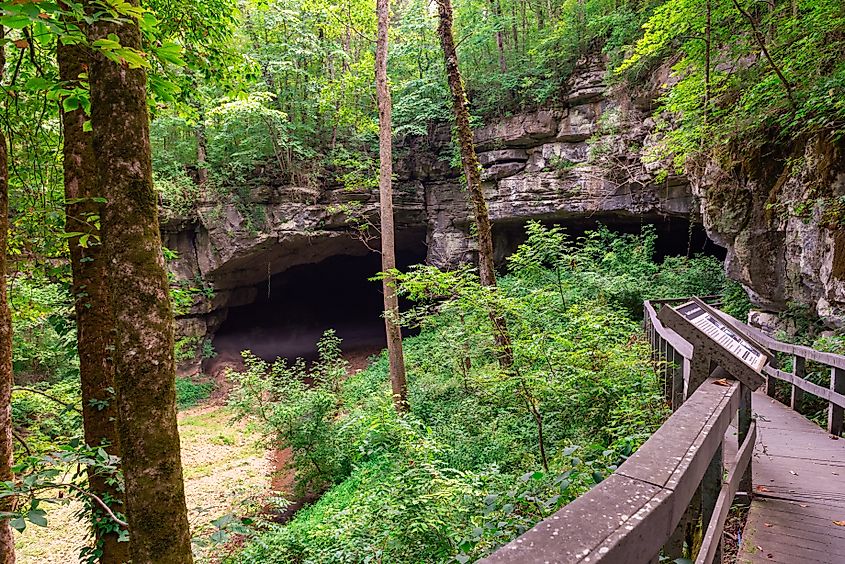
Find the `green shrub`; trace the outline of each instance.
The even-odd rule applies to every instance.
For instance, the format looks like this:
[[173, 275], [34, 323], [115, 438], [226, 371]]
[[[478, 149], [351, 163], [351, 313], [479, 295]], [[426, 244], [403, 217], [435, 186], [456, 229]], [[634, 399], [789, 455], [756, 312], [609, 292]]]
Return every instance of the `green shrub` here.
[[176, 388], [176, 401], [178, 409], [184, 409], [193, 406], [209, 397], [214, 387], [211, 382], [196, 382], [188, 378], [177, 378], [175, 382]]
[[[310, 488], [331, 488], [316, 504], [299, 512], [286, 526], [269, 526], [230, 561], [241, 563], [307, 562], [346, 563], [374, 561], [401, 563], [469, 561], [486, 555], [602, 480], [660, 425], [668, 413], [638, 322], [644, 297], [717, 293], [725, 282], [718, 261], [705, 257], [668, 259], [659, 265], [653, 261], [655, 234], [647, 228], [642, 235], [616, 235], [603, 228], [572, 242], [562, 229], [531, 224], [527, 242], [510, 258], [511, 273], [501, 278], [496, 292], [482, 287], [470, 268], [445, 272], [426, 265], [396, 274], [401, 294], [415, 302], [402, 321], [422, 328], [418, 336], [404, 339], [411, 411], [400, 418], [392, 405], [384, 353], [366, 369], [342, 381], [325, 376], [342, 372], [337, 339], [321, 346], [321, 361], [309, 371], [303, 363], [269, 365], [247, 355], [247, 371], [237, 375], [232, 405], [261, 424], [270, 443], [279, 448], [292, 446], [298, 480]], [[514, 366], [506, 373], [498, 367], [488, 313], [493, 306], [507, 317], [514, 353]]]

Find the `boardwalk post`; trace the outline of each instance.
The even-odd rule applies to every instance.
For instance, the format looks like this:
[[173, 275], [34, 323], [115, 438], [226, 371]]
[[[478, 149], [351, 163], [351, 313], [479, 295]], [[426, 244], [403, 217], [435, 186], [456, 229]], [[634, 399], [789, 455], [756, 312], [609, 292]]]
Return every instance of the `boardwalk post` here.
[[[777, 378], [772, 377], [767, 375], [765, 383], [765, 392], [768, 397], [772, 398], [776, 398], [776, 386]], [[778, 359], [777, 355], [774, 355], [774, 360], [770, 361], [770, 366], [773, 368], [778, 368]]]
[[[713, 515], [717, 500], [721, 491], [724, 467], [723, 460], [723, 446], [720, 444], [709, 465], [706, 471], [701, 484], [701, 508], [702, 538]], [[713, 562], [722, 563], [721, 552], [721, 547], [722, 541], [720, 540], [719, 545], [716, 549], [715, 556]]]
[[[839, 437], [843, 432], [843, 407], [837, 405], [831, 401], [828, 408], [828, 432], [832, 435]], [[831, 368], [830, 389], [834, 392], [841, 394], [845, 394], [845, 369], [835, 368]]]
[[[800, 414], [804, 403], [804, 391], [793, 383], [791, 387], [791, 399], [790, 404], [791, 408]], [[793, 366], [792, 373], [795, 378], [804, 379], [806, 374], [806, 362], [805, 358], [795, 355], [793, 358]]]
[[684, 376], [683, 367], [686, 361], [686, 360], [673, 349], [672, 391], [671, 404], [673, 412], [677, 410], [683, 402], [684, 386]]
[[[737, 435], [738, 445], [738, 449], [742, 446], [749, 432], [752, 421], [752, 390], [747, 386], [742, 384], [740, 390], [740, 402], [738, 410], [738, 431]], [[752, 473], [753, 457], [749, 461], [748, 466], [739, 484], [738, 492], [744, 492], [745, 496], [741, 498], [738, 502], [744, 504], [750, 503], [753, 492], [752, 477]]]

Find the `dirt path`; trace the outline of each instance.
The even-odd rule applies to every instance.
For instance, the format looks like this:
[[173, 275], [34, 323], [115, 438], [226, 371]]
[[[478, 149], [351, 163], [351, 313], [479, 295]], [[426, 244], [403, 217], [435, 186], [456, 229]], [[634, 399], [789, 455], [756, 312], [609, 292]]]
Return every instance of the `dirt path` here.
[[[257, 443], [259, 436], [242, 423], [232, 423], [230, 409], [217, 405], [193, 407], [178, 414], [186, 492], [190, 521], [194, 538], [212, 532], [211, 521], [229, 513], [242, 513], [258, 504], [259, 499], [266, 493], [270, 466], [266, 453]], [[73, 516], [82, 506], [76, 501], [62, 505], [53, 505], [44, 507], [48, 512], [48, 528], [29, 525], [23, 534], [17, 535], [16, 544], [19, 564], [68, 564], [78, 562], [78, 550], [85, 542], [88, 527]], [[195, 547], [196, 562], [207, 562], [215, 548]]]
[[[270, 456], [272, 465], [271, 490], [284, 496], [290, 503], [284, 510], [275, 513], [271, 518], [278, 523], [284, 523], [290, 520], [301, 507], [318, 500], [322, 492], [309, 492], [302, 496], [296, 496], [294, 492], [295, 480], [295, 472], [291, 465], [292, 453], [290, 447], [285, 449], [273, 451]], [[372, 356], [381, 353], [382, 347], [375, 345], [344, 352], [343, 356], [348, 363], [347, 376], [351, 376], [365, 369], [369, 364], [369, 360]]]

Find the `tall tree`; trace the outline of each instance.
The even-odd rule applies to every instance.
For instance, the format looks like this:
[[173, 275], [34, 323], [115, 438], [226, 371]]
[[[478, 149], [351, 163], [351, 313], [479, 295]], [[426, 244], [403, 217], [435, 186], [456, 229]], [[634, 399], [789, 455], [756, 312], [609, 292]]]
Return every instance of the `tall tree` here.
[[[6, 255], [9, 226], [8, 215], [8, 155], [5, 135], [0, 129], [0, 481], [11, 481], [13, 477], [12, 469], [13, 449], [11, 395], [13, 384], [12, 357], [12, 337], [11, 316], [7, 298], [6, 269]], [[14, 537], [8, 519], [0, 519], [0, 564], [14, 564], [15, 558]], [[0, 511], [10, 511], [14, 498], [7, 497], [0, 501]], [[5, 45], [0, 45], [0, 77], [5, 67]], [[4, 38], [5, 29], [0, 26], [0, 39]]]
[[[453, 12], [450, 0], [437, 0], [439, 19], [438, 31], [445, 59], [446, 72], [452, 100], [461, 159], [476, 220], [479, 268], [481, 285], [494, 288], [496, 284], [496, 278], [493, 251], [492, 228], [487, 205], [481, 186], [480, 165], [474, 146], [473, 133], [471, 129], [466, 95], [459, 67], [453, 31]], [[495, 308], [490, 308], [490, 317], [494, 327], [494, 336], [498, 350], [500, 364], [504, 367], [510, 367], [513, 362], [513, 353], [506, 320]]]
[[[86, 115], [81, 107], [71, 111], [62, 111], [64, 187], [66, 203], [66, 232], [71, 235], [68, 240], [71, 259], [76, 319], [85, 443], [93, 448], [103, 446], [110, 455], [120, 456], [119, 440], [117, 428], [118, 408], [114, 392], [114, 376], [110, 350], [112, 319], [109, 308], [106, 281], [108, 274], [99, 242], [99, 219], [103, 214], [103, 193], [98, 183], [91, 133], [84, 130]], [[94, 526], [97, 544], [101, 550], [100, 564], [121, 564], [130, 560], [128, 542], [119, 542], [120, 532], [111, 519], [95, 509]], [[57, 47], [57, 57], [61, 80], [68, 87], [80, 87], [80, 75], [87, 71], [88, 50], [80, 44], [64, 44], [59, 40]], [[121, 513], [122, 494], [109, 478], [90, 468], [88, 474], [89, 490]]]
[[502, 12], [499, 0], [490, 0], [490, 4], [495, 18], [496, 32], [495, 32], [498, 56], [500, 70], [503, 74], [507, 72], [507, 66], [504, 45], [504, 37], [502, 19]]
[[390, 376], [395, 405], [399, 413], [407, 411], [407, 385], [402, 343], [401, 328], [399, 324], [399, 308], [394, 279], [389, 273], [396, 267], [392, 179], [392, 103], [387, 74], [388, 39], [389, 23], [389, 0], [377, 0], [377, 13], [378, 23], [376, 53], [376, 88], [379, 118], [379, 141], [380, 173], [379, 177], [382, 269], [385, 274], [383, 281], [384, 313], [389, 359]]
[[[133, 562], [179, 564], [192, 562], [190, 535], [185, 500], [175, 402], [174, 328], [168, 281], [161, 247], [156, 194], [153, 187], [145, 70], [112, 61], [99, 54], [91, 58], [89, 77], [91, 96], [93, 141], [99, 185], [104, 188], [107, 202], [103, 219], [103, 252], [109, 272], [107, 288], [114, 325], [112, 344], [119, 417], [118, 425], [125, 485], [127, 514], [131, 539], [131, 554]], [[91, 42], [108, 37], [117, 38], [123, 48], [141, 49], [141, 37], [137, 22], [100, 19], [90, 27]]]

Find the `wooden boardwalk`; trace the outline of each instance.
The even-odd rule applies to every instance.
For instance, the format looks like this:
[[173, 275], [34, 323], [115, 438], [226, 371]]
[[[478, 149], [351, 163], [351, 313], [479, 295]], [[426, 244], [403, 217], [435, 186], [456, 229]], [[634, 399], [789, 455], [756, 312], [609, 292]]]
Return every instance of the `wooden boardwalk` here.
[[753, 393], [752, 408], [757, 418], [757, 439], [753, 462], [753, 481], [755, 498], [750, 508], [738, 559], [739, 563], [845, 563], [845, 526], [835, 525], [836, 521], [845, 522], [845, 439], [835, 440], [824, 430], [789, 408], [770, 398], [762, 392]]

